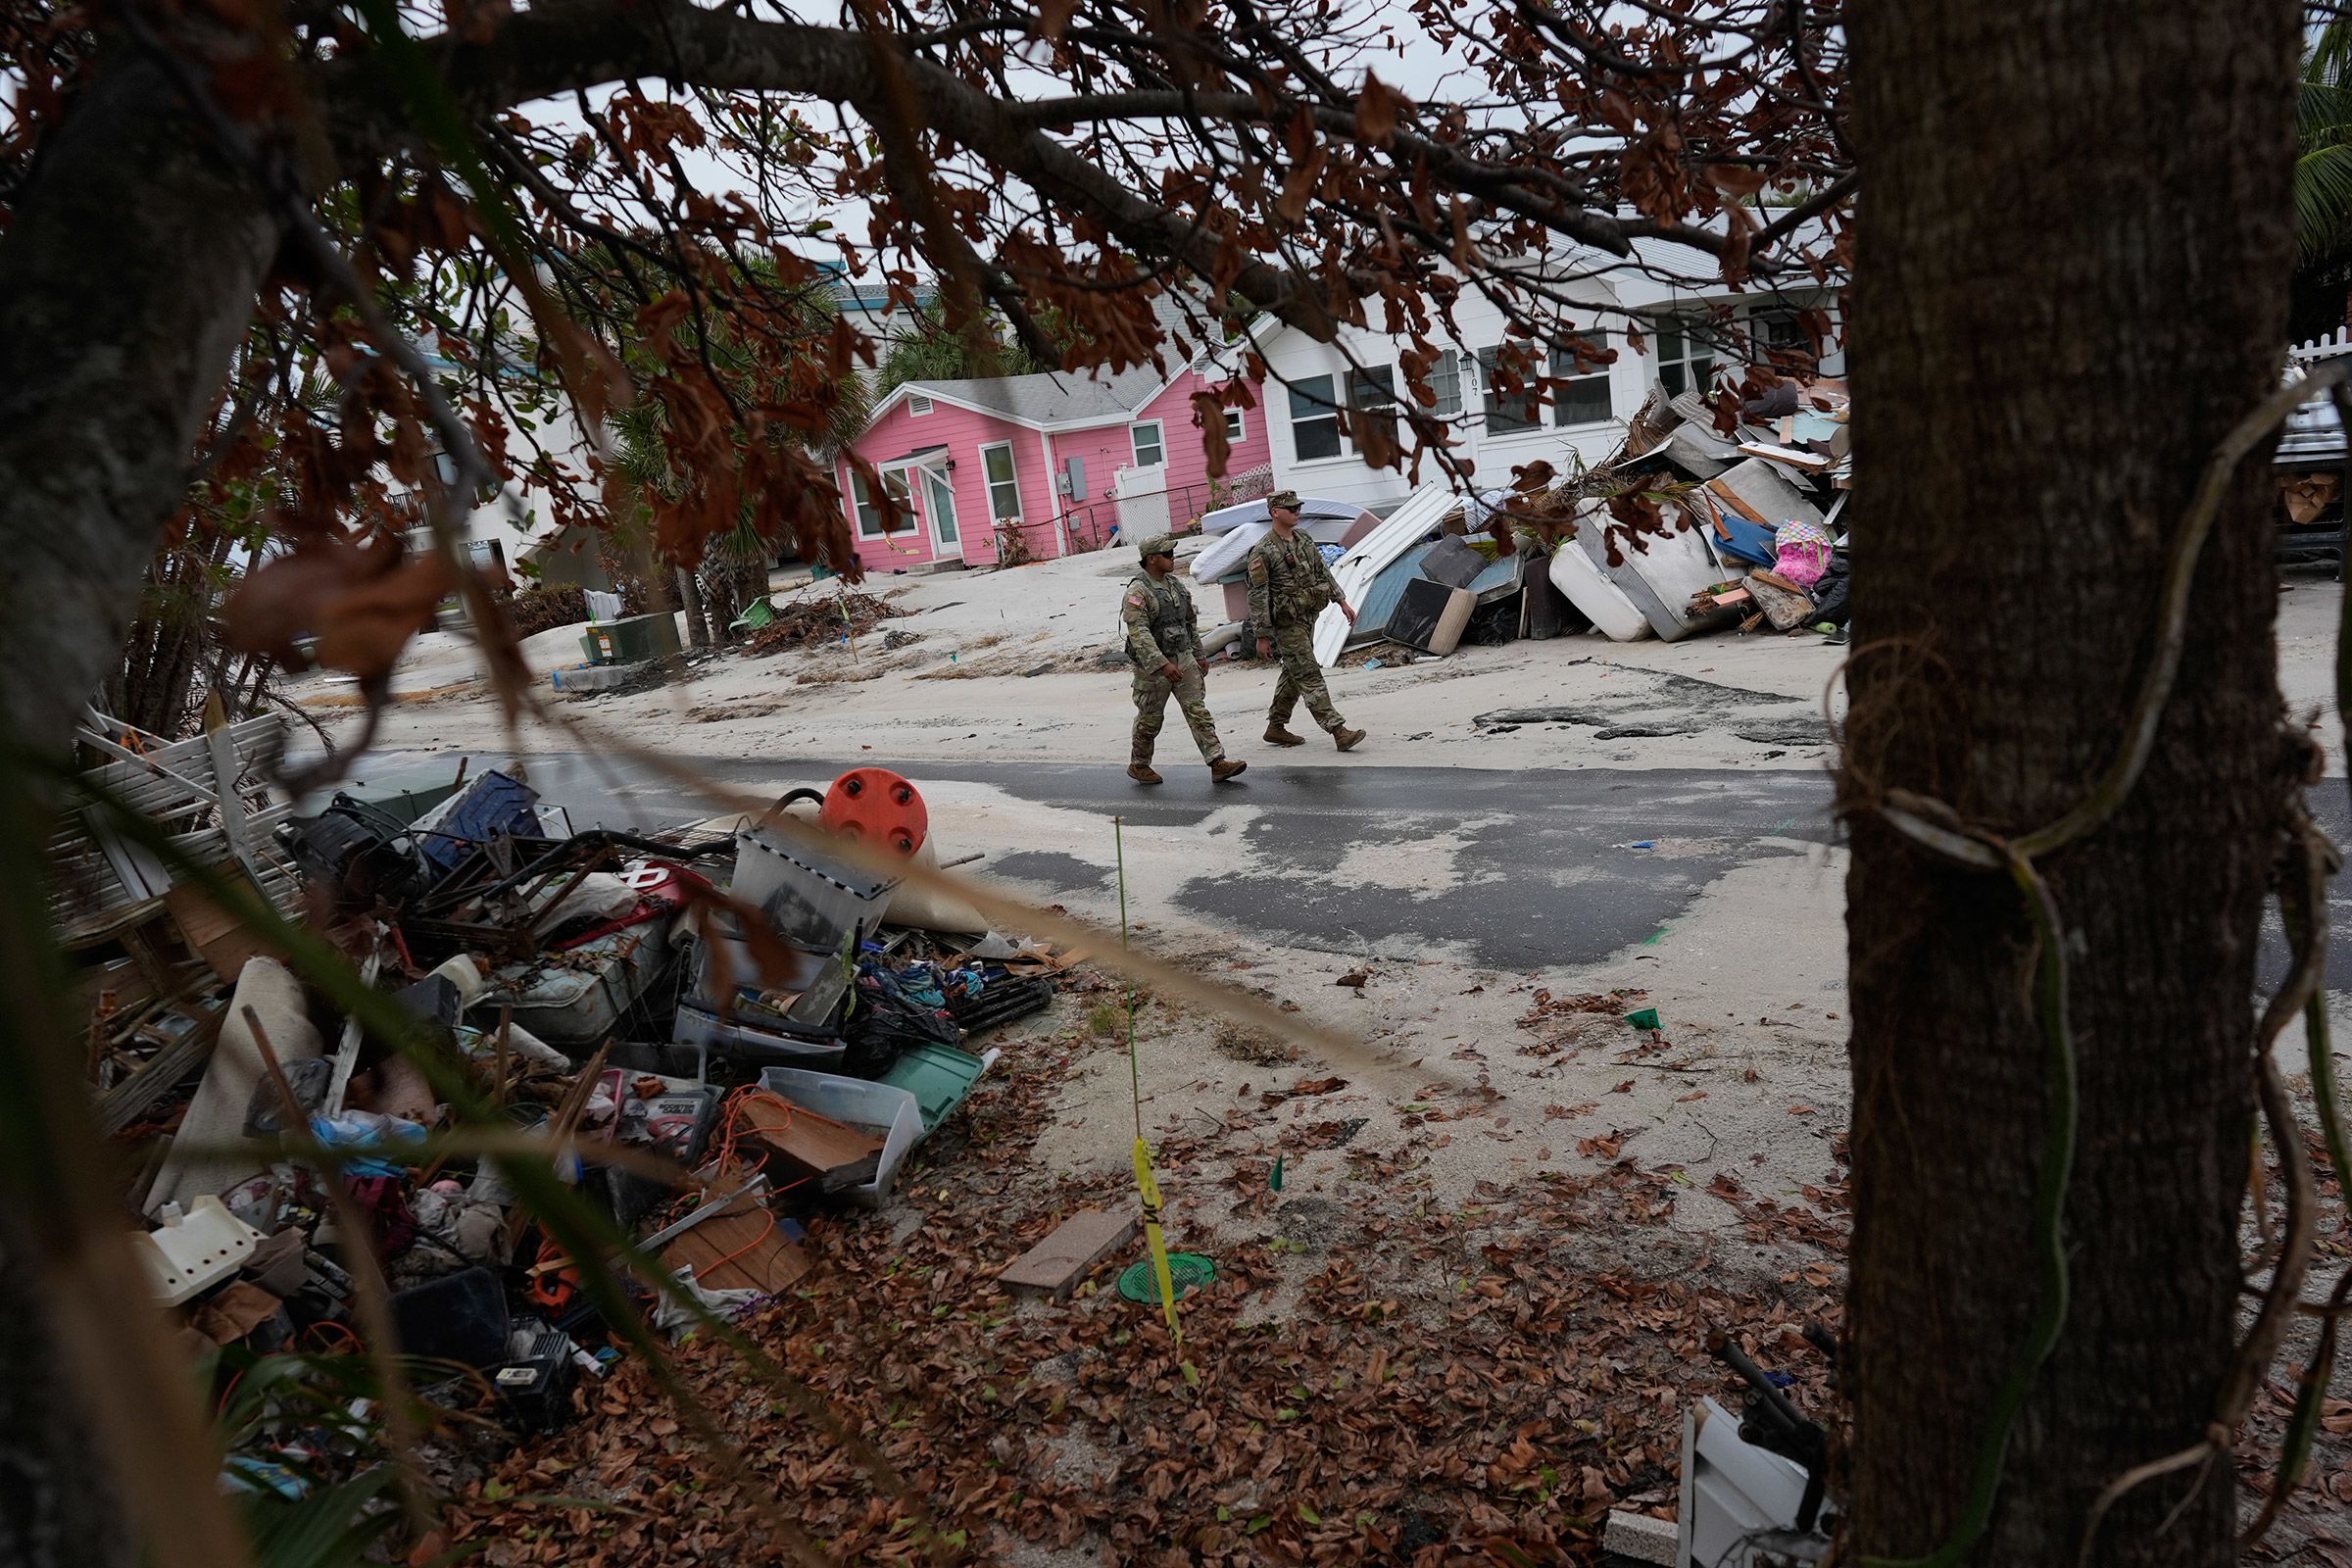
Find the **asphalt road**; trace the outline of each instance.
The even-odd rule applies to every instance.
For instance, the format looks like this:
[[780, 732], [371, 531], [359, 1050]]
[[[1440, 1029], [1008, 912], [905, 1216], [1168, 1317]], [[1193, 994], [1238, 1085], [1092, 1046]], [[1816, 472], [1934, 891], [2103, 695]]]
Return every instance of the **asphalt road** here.
[[[848, 765], [890, 766], [914, 778], [989, 785], [1025, 801], [1148, 827], [1190, 828], [1236, 803], [1254, 808], [1235, 869], [1194, 877], [1175, 902], [1191, 914], [1270, 941], [1345, 952], [1420, 943], [1456, 946], [1486, 966], [1517, 970], [1593, 962], [1655, 934], [1727, 869], [1758, 859], [1795, 856], [1838, 837], [1828, 777], [1801, 770], [1505, 770], [1378, 766], [1290, 767], [1255, 760], [1242, 781], [1218, 788], [1195, 767], [1172, 768], [1167, 785], [1143, 792], [1112, 764], [918, 762], [860, 756], [855, 763], [683, 756], [673, 760], [724, 783], [760, 790], [799, 782], [820, 787]], [[534, 756], [529, 772], [544, 801], [567, 807], [573, 826], [661, 827], [710, 814], [712, 809], [656, 773], [583, 755]], [[1102, 890], [1110, 879], [1099, 833], [990, 856], [972, 868], [1056, 898]], [[372, 754], [364, 771], [368, 789], [420, 786], [450, 778], [458, 754]], [[2342, 779], [2328, 779], [2311, 793], [2314, 813], [2337, 844], [2352, 845], [2352, 800]], [[2329, 972], [2338, 990], [2352, 974], [2352, 885], [2340, 880], [2334, 897]], [[1434, 889], [1412, 856], [1383, 854], [1444, 836], [1452, 873]], [[2275, 912], [2266, 923], [2262, 984], [2273, 986], [2284, 971], [2284, 950]], [[499, 754], [481, 754], [471, 767], [497, 766]], [[1384, 862], [1399, 867], [1392, 883], [1379, 882]], [[1809, 918], [1800, 901], [1788, 917]]]
[[[1030, 802], [1148, 828], [1188, 828], [1236, 804], [1253, 808], [1234, 870], [1195, 876], [1176, 901], [1180, 907], [1217, 925], [1282, 943], [1346, 951], [1454, 944], [1483, 965], [1513, 970], [1590, 962], [1653, 935], [1726, 869], [1760, 858], [1795, 856], [1835, 835], [1829, 780], [1812, 772], [1748, 770], [1531, 771], [1411, 767], [1290, 767], [1256, 761], [1237, 783], [1212, 787], [1199, 768], [1172, 768], [1167, 785], [1140, 791], [1117, 765], [919, 763], [859, 757], [858, 763], [893, 767], [916, 779], [989, 785]], [[711, 811], [665, 779], [584, 756], [532, 757], [529, 776], [544, 801], [565, 806], [574, 826], [662, 827]], [[989, 856], [972, 868], [1056, 898], [1108, 888], [1107, 832]], [[782, 780], [821, 786], [849, 764], [683, 757], [674, 760], [729, 784], [768, 789]], [[369, 789], [421, 786], [452, 776], [455, 753], [371, 755], [364, 771]], [[1433, 889], [1425, 857], [1402, 853], [1439, 837], [1446, 842], [1448, 874]], [[496, 753], [474, 757], [473, 769], [499, 764]]]

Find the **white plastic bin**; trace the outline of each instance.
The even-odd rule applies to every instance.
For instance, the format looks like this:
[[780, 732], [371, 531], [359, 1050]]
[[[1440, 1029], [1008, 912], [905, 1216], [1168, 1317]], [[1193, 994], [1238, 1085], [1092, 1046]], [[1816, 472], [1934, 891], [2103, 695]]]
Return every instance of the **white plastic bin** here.
[[919, 1105], [912, 1093], [885, 1084], [798, 1068], [768, 1067], [760, 1073], [760, 1088], [816, 1113], [885, 1139], [874, 1181], [846, 1191], [849, 1197], [867, 1207], [880, 1207], [888, 1197], [906, 1153], [925, 1132]]

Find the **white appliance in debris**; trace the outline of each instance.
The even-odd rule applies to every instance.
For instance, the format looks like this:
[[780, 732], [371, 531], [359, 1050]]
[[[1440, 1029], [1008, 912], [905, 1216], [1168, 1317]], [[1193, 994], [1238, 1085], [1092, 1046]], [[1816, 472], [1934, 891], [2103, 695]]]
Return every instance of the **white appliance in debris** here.
[[1803, 1468], [1788, 1458], [1746, 1442], [1740, 1434], [1740, 1420], [1706, 1396], [1685, 1410], [1679, 1533], [1675, 1561], [1679, 1568], [1788, 1568], [1820, 1563], [1831, 1543], [1820, 1531], [1795, 1528], [1808, 1482]]

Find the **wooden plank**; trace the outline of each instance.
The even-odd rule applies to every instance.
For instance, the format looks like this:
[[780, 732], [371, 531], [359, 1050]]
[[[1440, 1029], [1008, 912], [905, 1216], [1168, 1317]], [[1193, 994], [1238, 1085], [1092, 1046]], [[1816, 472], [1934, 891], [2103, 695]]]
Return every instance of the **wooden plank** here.
[[1835, 465], [1836, 459], [1807, 451], [1756, 442], [1742, 442], [1738, 449], [1743, 454], [1809, 472], [1825, 472]]
[[[248, 959], [258, 955], [285, 956], [277, 946], [243, 923], [213, 901], [198, 884], [188, 883], [173, 888], [163, 900], [176, 921], [188, 948], [200, 955], [218, 977], [232, 984]], [[260, 894], [246, 878], [248, 890]]]
[[232, 855], [250, 869], [254, 867], [254, 847], [250, 837], [244, 805], [235, 785], [241, 769], [236, 748], [219, 709], [217, 694], [208, 701], [206, 734], [214, 774], [216, 803]]
[[709, 1290], [753, 1289], [771, 1295], [783, 1293], [805, 1276], [814, 1264], [806, 1250], [786, 1238], [771, 1212], [757, 1206], [746, 1212], [719, 1215], [705, 1221], [669, 1245], [661, 1255], [672, 1269], [691, 1265], [697, 1282]]
[[191, 1035], [160, 1052], [137, 1072], [99, 1096], [96, 1111], [100, 1134], [110, 1137], [134, 1121], [212, 1054], [227, 1012], [224, 1007], [214, 1012]]
[[172, 886], [169, 873], [161, 859], [143, 846], [126, 840], [118, 835], [104, 808], [94, 805], [83, 813], [93, 836], [115, 876], [132, 899], [141, 901], [159, 898]]
[[[326, 1113], [331, 1116], [341, 1111], [351, 1076], [356, 1066], [363, 1032], [360, 1018], [355, 1012], [346, 1019], [333, 1055], [329, 1087], [322, 1104]], [[381, 948], [372, 944], [361, 966], [363, 983], [371, 991], [375, 986], [382, 964]]]
[[1004, 1269], [998, 1279], [1008, 1291], [1020, 1295], [1064, 1296], [1085, 1279], [1105, 1256], [1132, 1244], [1140, 1229], [1140, 1218], [1134, 1213], [1115, 1214], [1092, 1208], [1078, 1211]]
[[[787, 1119], [763, 1122], [742, 1134], [744, 1141], [756, 1145], [801, 1170], [819, 1175], [870, 1158], [884, 1148], [884, 1140], [797, 1105]], [[786, 1184], [771, 1174], [771, 1181], [780, 1188]]]
[[1749, 521], [1767, 527], [1777, 527], [1776, 523], [1770, 521], [1734, 491], [1719, 481], [1711, 481], [1706, 487], [1712, 497]]

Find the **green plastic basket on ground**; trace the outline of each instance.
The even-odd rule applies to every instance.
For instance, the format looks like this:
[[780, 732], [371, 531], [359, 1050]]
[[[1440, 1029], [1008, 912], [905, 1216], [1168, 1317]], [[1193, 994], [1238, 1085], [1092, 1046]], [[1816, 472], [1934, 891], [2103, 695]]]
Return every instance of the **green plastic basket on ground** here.
[[[1169, 1253], [1170, 1278], [1178, 1300], [1214, 1280], [1217, 1273], [1213, 1261], [1204, 1255], [1186, 1252]], [[1116, 1289], [1124, 1298], [1137, 1303], [1159, 1304], [1160, 1300], [1152, 1262], [1147, 1258], [1132, 1265], [1121, 1274]]]

